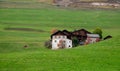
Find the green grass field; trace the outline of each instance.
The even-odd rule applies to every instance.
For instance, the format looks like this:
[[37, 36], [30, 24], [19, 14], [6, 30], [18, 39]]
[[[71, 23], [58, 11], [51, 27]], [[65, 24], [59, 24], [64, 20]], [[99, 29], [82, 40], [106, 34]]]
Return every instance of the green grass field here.
[[[48, 8], [42, 8], [0, 8], [0, 71], [120, 71], [120, 10], [80, 10], [57, 8], [46, 7]], [[50, 33], [51, 29], [55, 28], [61, 30], [66, 29], [70, 31], [77, 29], [85, 28], [86, 29], [92, 32], [96, 27], [98, 27], [102, 28], [104, 37], [108, 35], [112, 35], [113, 37], [114, 38], [108, 40], [99, 42], [99, 43], [76, 47], [76, 48], [69, 49], [53, 50], [48, 49], [44, 47], [44, 42], [49, 39], [50, 39]], [[6, 30], [6, 28], [27, 28], [37, 30], [41, 30], [44, 32], [21, 30]], [[29, 48], [24, 48], [25, 45], [29, 46], [27, 47]]]

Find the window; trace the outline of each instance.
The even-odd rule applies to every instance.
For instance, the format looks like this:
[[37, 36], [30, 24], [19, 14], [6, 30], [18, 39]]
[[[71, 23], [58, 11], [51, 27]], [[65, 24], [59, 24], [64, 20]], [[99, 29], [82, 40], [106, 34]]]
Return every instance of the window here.
[[71, 47], [70, 44], [69, 47]]
[[61, 38], [61, 36], [58, 37]]
[[57, 42], [57, 40], [53, 41], [56, 42]]
[[57, 36], [54, 36], [54, 38], [57, 38]]

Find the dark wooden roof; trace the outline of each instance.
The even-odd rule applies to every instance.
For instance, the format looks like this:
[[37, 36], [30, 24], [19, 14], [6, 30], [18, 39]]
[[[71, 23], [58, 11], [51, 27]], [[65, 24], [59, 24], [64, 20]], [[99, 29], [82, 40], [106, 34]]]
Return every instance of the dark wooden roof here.
[[72, 35], [72, 32], [66, 31], [68, 30], [63, 30], [62, 32], [67, 35]]
[[51, 38], [52, 40], [52, 36], [57, 35], [66, 35], [68, 39], [72, 39], [72, 37], [82, 38], [82, 36], [86, 38], [87, 34], [88, 34], [92, 33], [84, 29], [79, 29], [81, 30], [76, 30], [72, 32], [70, 32], [66, 30], [60, 31], [60, 30], [56, 32], [51, 35]]
[[88, 36], [86, 35], [92, 33], [84, 29], [79, 29], [81, 30], [76, 30], [71, 33], [75, 36]]
[[83, 31], [90, 34], [91, 32], [88, 31], [84, 29], [79, 29], [81, 30], [76, 30], [71, 33]]
[[71, 39], [72, 33], [66, 30], [60, 31], [60, 30], [56, 32], [51, 35], [51, 37], [52, 39], [52, 36], [57, 35], [66, 35], [68, 39]]
[[56, 32], [51, 35], [51, 36], [56, 35], [65, 35], [63, 32], [59, 30], [59, 31]]

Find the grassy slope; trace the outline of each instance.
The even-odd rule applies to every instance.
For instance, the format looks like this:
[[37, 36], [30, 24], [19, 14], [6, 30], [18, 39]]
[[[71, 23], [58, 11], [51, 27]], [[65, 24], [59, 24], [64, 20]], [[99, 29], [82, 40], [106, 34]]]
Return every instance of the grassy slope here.
[[[119, 30], [120, 24], [119, 25], [120, 19], [120, 17], [119, 10], [114, 11], [108, 10], [109, 11], [103, 10], [77, 10], [55, 9], [49, 8], [51, 9], [45, 8], [46, 9], [41, 8], [43, 9], [0, 9], [0, 60], [0, 70], [3, 71], [54, 71], [119, 71], [120, 69], [120, 60], [119, 62], [120, 56], [120, 47], [119, 49], [120, 43], [120, 33], [119, 35], [120, 28]], [[97, 27], [101, 27], [103, 30], [103, 34], [104, 36], [109, 34], [113, 36], [113, 38], [109, 40], [98, 43], [85, 46], [81, 46], [76, 48], [60, 50], [56, 50], [56, 51], [46, 49], [43, 45], [44, 41], [48, 40], [50, 35], [49, 31], [53, 28], [64, 29], [72, 30], [81, 28], [85, 28], [91, 31]], [[17, 31], [12, 31], [4, 30], [4, 28], [15, 28], [13, 27], [22, 28], [30, 28], [43, 30], [48, 32], [37, 32]], [[23, 48], [24, 45], [28, 45], [28, 48]]]

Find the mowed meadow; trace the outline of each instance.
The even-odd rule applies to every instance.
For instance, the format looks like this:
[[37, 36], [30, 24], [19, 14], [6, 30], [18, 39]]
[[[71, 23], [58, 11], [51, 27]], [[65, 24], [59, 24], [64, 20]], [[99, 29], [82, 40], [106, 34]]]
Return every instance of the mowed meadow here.
[[[50, 8], [44, 6], [44, 8], [14, 8], [0, 8], [0, 71], [120, 71], [120, 10], [109, 10], [91, 9], [93, 10], [87, 9], [72, 9], [68, 8], [68, 9], [53, 7], [53, 9], [50, 5]], [[77, 47], [70, 49], [51, 50], [44, 47], [44, 42], [50, 39], [51, 31], [53, 29], [57, 29], [61, 30], [66, 29], [70, 31], [83, 28], [91, 32], [98, 27], [102, 28], [103, 33], [103, 37], [108, 36], [106, 35], [111, 35], [114, 37], [111, 39], [102, 41], [98, 43], [82, 46]]]

